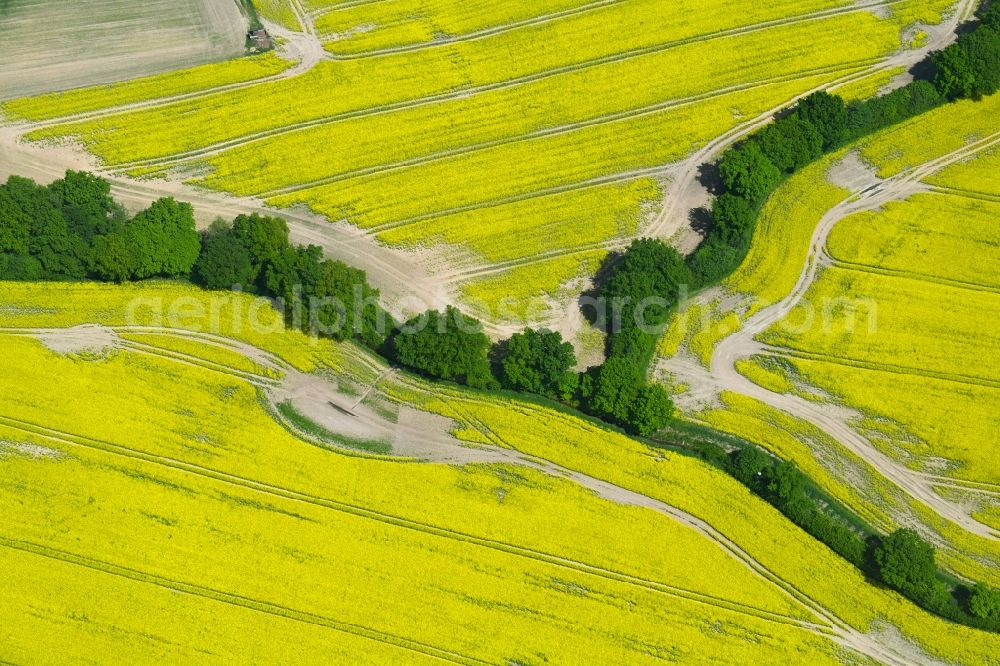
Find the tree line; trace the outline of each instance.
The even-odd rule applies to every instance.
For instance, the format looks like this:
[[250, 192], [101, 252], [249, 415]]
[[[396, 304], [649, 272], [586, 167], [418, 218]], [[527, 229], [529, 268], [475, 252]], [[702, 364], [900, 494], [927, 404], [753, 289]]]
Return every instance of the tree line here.
[[680, 289], [690, 282], [690, 273], [678, 251], [658, 239], [638, 239], [615, 261], [611, 276], [600, 290], [599, 326], [607, 331], [607, 360], [601, 365], [577, 374], [574, 348], [557, 332], [529, 328], [492, 346], [480, 323], [450, 306], [445, 312], [427, 312], [403, 324], [393, 335], [385, 355], [402, 365], [434, 378], [460, 382], [479, 389], [504, 388], [536, 394], [559, 401], [615, 424], [634, 434], [649, 436], [669, 425], [675, 409], [670, 396], [661, 385], [646, 383], [646, 371]]
[[109, 181], [85, 172], [67, 171], [64, 177], [44, 187], [27, 178], [12, 176], [0, 188], [0, 280], [92, 280], [122, 282], [155, 278], [186, 279], [210, 289], [238, 289], [281, 300], [288, 324], [306, 331], [317, 331], [337, 339], [353, 338], [374, 348], [384, 343], [386, 328], [391, 328], [391, 318], [379, 307], [378, 292], [367, 283], [365, 272], [325, 258], [320, 247], [291, 245], [287, 224], [282, 218], [240, 214], [231, 224], [218, 220], [204, 233], [197, 232], [192, 205], [163, 197], [133, 216], [111, 197]]
[[843, 518], [848, 511], [828, 497], [821, 497], [808, 478], [792, 462], [775, 460], [755, 446], [747, 445], [733, 451], [720, 465], [755, 493], [777, 508], [790, 519], [868, 575], [900, 592], [926, 609], [953, 621], [984, 630], [1000, 631], [1000, 591], [983, 583], [968, 584], [952, 581], [941, 573], [936, 563], [934, 547], [916, 531], [903, 528], [883, 537], [858, 522], [853, 525]]
[[28, 179], [12, 175], [0, 189], [0, 278], [19, 280], [75, 280], [89, 277], [101, 280], [118, 281], [156, 277], [177, 277], [189, 274], [199, 254], [200, 244], [191, 206], [168, 198], [161, 199], [132, 217], [111, 198], [109, 182], [85, 172], [66, 171], [65, 177], [43, 187]]
[[994, 3], [981, 11], [979, 20], [973, 29], [960, 35], [955, 43], [931, 55], [921, 67], [927, 75], [885, 95], [847, 103], [840, 97], [824, 92], [813, 93], [794, 106], [779, 113], [775, 121], [725, 152], [717, 163], [721, 191], [711, 205], [711, 227], [702, 243], [687, 261], [697, 285], [706, 286], [724, 279], [740, 265], [748, 252], [760, 208], [773, 190], [786, 178], [814, 160], [862, 137], [925, 112], [948, 101], [992, 95], [1000, 88], [1000, 4]]

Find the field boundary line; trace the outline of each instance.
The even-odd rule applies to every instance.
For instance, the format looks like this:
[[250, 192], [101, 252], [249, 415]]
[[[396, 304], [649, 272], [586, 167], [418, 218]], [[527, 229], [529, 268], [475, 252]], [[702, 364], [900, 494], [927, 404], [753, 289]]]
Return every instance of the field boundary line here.
[[929, 187], [932, 192], [944, 195], [953, 196], [991, 203], [1000, 203], [1000, 195], [948, 186], [937, 185], [931, 184]]
[[931, 283], [963, 290], [989, 294], [1000, 294], [1000, 288], [979, 283], [964, 281], [899, 269], [892, 269], [859, 262], [848, 261], [835, 258], [827, 247], [825, 252], [829, 263], [833, 267], [848, 271], [871, 274], [888, 277], [926, 283]]
[[226, 365], [184, 353], [130, 340], [120, 339], [119, 348], [135, 353], [158, 357], [215, 372], [249, 383], [262, 388], [277, 388], [281, 382], [275, 379], [230, 367]]
[[[317, 35], [323, 43], [328, 59], [339, 61], [346, 61], [413, 52], [429, 48], [473, 41], [523, 28], [555, 22], [563, 18], [587, 13], [618, 4], [625, 4], [631, 0], [595, 0], [586, 4], [503, 24], [498, 24], [463, 34], [451, 35], [430, 41], [350, 53], [336, 53], [325, 47], [339, 40], [332, 38], [335, 33], [322, 33]], [[329, 7], [313, 14], [316, 18], [337, 12], [337, 8]]]
[[365, 228], [359, 227], [366, 235], [375, 236], [384, 232], [412, 225], [430, 219], [495, 207], [540, 198], [606, 185], [624, 183], [649, 178], [666, 178], [672, 170], [672, 166], [657, 166], [598, 177], [511, 196], [423, 214], [409, 218]]
[[796, 358], [809, 361], [822, 362], [868, 370], [908, 376], [918, 376], [967, 385], [976, 385], [987, 388], [1000, 389], [1000, 380], [996, 380], [957, 373], [949, 373], [931, 370], [926, 370], [902, 365], [876, 362], [837, 356], [831, 354], [775, 345], [763, 345], [760, 352], [771, 355]]

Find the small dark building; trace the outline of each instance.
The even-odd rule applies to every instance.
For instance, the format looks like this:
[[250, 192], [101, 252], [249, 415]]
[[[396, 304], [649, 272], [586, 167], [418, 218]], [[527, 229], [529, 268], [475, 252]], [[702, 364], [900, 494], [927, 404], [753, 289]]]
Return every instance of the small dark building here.
[[273, 48], [272, 40], [268, 33], [263, 29], [257, 29], [248, 33], [248, 40], [250, 48], [257, 51], [266, 51]]

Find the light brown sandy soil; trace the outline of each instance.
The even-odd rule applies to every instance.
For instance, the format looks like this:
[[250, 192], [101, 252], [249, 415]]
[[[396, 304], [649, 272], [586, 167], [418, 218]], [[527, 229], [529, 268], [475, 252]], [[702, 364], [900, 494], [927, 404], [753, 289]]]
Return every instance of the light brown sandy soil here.
[[[661, 211], [643, 232], [647, 235], [670, 239], [682, 251], [688, 253], [694, 250], [700, 242], [701, 236], [691, 228], [690, 221], [692, 211], [709, 203], [712, 197], [698, 179], [698, 168], [719, 158], [724, 151], [770, 121], [777, 109], [773, 109], [737, 127], [732, 131], [719, 137], [692, 155], [678, 166], [677, 174], [666, 191]], [[881, 71], [892, 70], [901, 67], [908, 69], [925, 58], [932, 51], [942, 49], [957, 38], [955, 28], [961, 23], [970, 19], [977, 5], [977, 0], [959, 0], [951, 16], [939, 25], [924, 28], [929, 37], [922, 46], [916, 49], [902, 50], [883, 61], [857, 74], [848, 75], [814, 90], [803, 93], [801, 97], [822, 89], [836, 92], [836, 88]], [[903, 85], [908, 80], [903, 75], [893, 85]]]
[[[365, 398], [378, 391], [379, 380], [392, 380], [389, 374], [382, 374], [376, 383], [356, 396], [345, 394], [340, 387], [339, 380], [351, 380], [298, 373], [278, 358], [244, 343], [214, 336], [174, 329], [132, 328], [122, 330], [142, 330], [219, 344], [242, 352], [256, 362], [285, 374], [279, 386], [266, 389], [272, 406], [289, 399], [297, 409], [328, 429], [352, 437], [371, 440], [385, 439], [393, 442], [395, 455], [414, 457], [432, 462], [450, 464], [506, 464], [521, 465], [576, 482], [603, 498], [621, 504], [646, 508], [664, 514], [710, 539], [758, 576], [779, 588], [792, 601], [814, 617], [813, 621], [793, 620], [801, 628], [834, 641], [845, 648], [886, 664], [927, 664], [936, 666], [937, 662], [890, 627], [876, 629], [866, 634], [859, 632], [764, 566], [749, 553], [706, 522], [669, 504], [514, 450], [496, 447], [471, 447], [459, 442], [448, 433], [452, 420], [401, 406], [396, 420], [390, 420], [364, 405]], [[65, 351], [78, 351], [121, 342], [127, 348], [128, 342], [121, 340], [113, 329], [94, 324], [63, 329], [3, 329], [0, 333], [33, 336]], [[43, 447], [26, 450], [23, 445], [0, 442], [0, 455], [49, 455]], [[176, 356], [164, 356], [178, 362], [188, 362]], [[774, 618], [785, 623], [792, 618]]]
[[0, 20], [4, 43], [0, 51], [0, 100], [126, 79], [234, 57], [244, 52], [246, 23], [233, 0], [66, 0], [9, 0]]
[[37, 337], [47, 348], [58, 353], [72, 355], [85, 353], [103, 355], [116, 348], [119, 342], [118, 336], [113, 330], [103, 326], [95, 325], [84, 325], [71, 328], [40, 332]]
[[994, 539], [1000, 538], [997, 531], [972, 518], [964, 507], [941, 496], [934, 488], [942, 483], [914, 471], [885, 455], [851, 424], [852, 419], [841, 408], [816, 403], [797, 396], [773, 392], [752, 382], [737, 371], [736, 362], [767, 351], [754, 338], [785, 318], [802, 300], [827, 263], [824, 249], [830, 233], [839, 220], [861, 211], [876, 210], [888, 202], [905, 199], [926, 189], [922, 179], [952, 164], [1000, 144], [1000, 131], [979, 141], [886, 180], [879, 181], [859, 167], [860, 161], [850, 159], [835, 172], [842, 184], [852, 183], [862, 189], [827, 212], [814, 231], [808, 259], [792, 292], [783, 300], [760, 311], [746, 321], [740, 331], [720, 341], [715, 349], [710, 370], [700, 375], [687, 365], [674, 368], [670, 360], [660, 365], [665, 370], [687, 373], [684, 379], [701, 390], [716, 391], [725, 390], [749, 396], [816, 426], [871, 465], [884, 477], [938, 514], [976, 535]]

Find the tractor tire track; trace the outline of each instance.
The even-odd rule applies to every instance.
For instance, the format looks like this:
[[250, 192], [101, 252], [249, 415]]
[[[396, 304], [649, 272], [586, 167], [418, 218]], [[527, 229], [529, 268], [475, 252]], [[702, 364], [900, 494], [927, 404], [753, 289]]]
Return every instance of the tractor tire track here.
[[752, 91], [781, 83], [787, 83], [845, 71], [853, 71], [878, 61], [870, 59], [799, 72], [721, 88], [691, 96], [663, 101], [637, 108], [611, 113], [557, 126], [547, 127], [527, 133], [504, 137], [435, 152], [408, 159], [361, 168], [325, 177], [259, 192], [251, 194], [265, 199], [362, 177], [387, 173], [446, 160], [503, 146], [514, 145], [540, 139], [559, 136], [587, 129], [625, 122], [688, 106], [737, 93]]
[[828, 248], [824, 248], [824, 256], [828, 265], [842, 270], [908, 280], [937, 285], [986, 294], [1000, 294], [1000, 287], [986, 285], [979, 283], [957, 280], [939, 276], [911, 271], [885, 268], [862, 263], [847, 261], [833, 257]]
[[941, 380], [959, 384], [989, 388], [1000, 389], [1000, 380], [996, 380], [970, 375], [937, 371], [890, 363], [869, 361], [796, 348], [770, 345], [761, 345], [758, 352], [766, 355], [820, 362], [855, 368], [907, 376], [922, 377]]
[[471, 666], [490, 664], [486, 661], [439, 648], [425, 643], [375, 630], [361, 625], [343, 622], [324, 616], [249, 597], [163, 577], [70, 552], [26, 541], [0, 536], [0, 546], [37, 556], [70, 564], [93, 571], [159, 587], [172, 591], [188, 594], [226, 604], [240, 607], [310, 625], [329, 628], [344, 633], [393, 646], [404, 650], [451, 663]]
[[[341, 53], [327, 52], [327, 58], [336, 61], [346, 61], [368, 59], [404, 53], [409, 53], [478, 40], [528, 27], [543, 25], [576, 15], [587, 13], [618, 4], [625, 4], [629, 0], [598, 0], [589, 4], [546, 15], [498, 25], [464, 34], [451, 36], [427, 42], [351, 53]], [[890, 7], [906, 0], [881, 0], [861, 5], [857, 4], [849, 6], [816, 11], [796, 16], [770, 20], [755, 25], [774, 27], [785, 25], [785, 21], [809, 17], [824, 18], [854, 11], [861, 7], [868, 11]], [[712, 37], [727, 36], [740, 27], [704, 33]]]
[[[726, 31], [702, 34], [670, 41], [661, 44], [624, 51], [508, 79], [366, 108], [342, 112], [243, 135], [190, 150], [163, 156], [124, 162], [108, 163], [108, 167], [124, 169], [172, 164], [233, 147], [322, 125], [353, 119], [385, 114], [405, 109], [416, 108], [450, 100], [461, 99], [487, 92], [510, 89], [564, 74], [580, 71], [603, 65], [622, 62], [691, 44], [764, 31], [772, 28], [818, 21], [834, 16], [868, 11], [873, 8], [899, 3], [906, 0], [891, 0], [887, 3], [877, 2], [864, 5], [851, 5], [837, 10], [832, 14], [816, 13], [745, 26]], [[29, 130], [37, 128], [28, 125]]]
[[0, 414], [0, 425], [48, 439], [61, 444], [86, 448], [129, 459], [145, 462], [273, 497], [304, 503], [401, 528], [480, 547], [620, 583], [625, 583], [668, 596], [787, 626], [791, 626], [829, 637], [828, 627], [691, 590], [677, 587], [543, 552], [422, 523], [360, 506], [316, 496], [163, 456], [42, 426]]
[[787, 316], [800, 302], [815, 281], [823, 265], [823, 249], [833, 228], [839, 221], [852, 214], [877, 208], [888, 202], [909, 196], [921, 190], [920, 181], [944, 168], [1000, 144], [1000, 131], [907, 170], [839, 203], [824, 215], [814, 231], [806, 263], [793, 290], [783, 300], [761, 310], [747, 320], [741, 330], [718, 343], [712, 358], [710, 372], [715, 384], [733, 392], [749, 396], [818, 427], [873, 467], [878, 473], [912, 498], [946, 519], [975, 535], [989, 539], [1000, 540], [1000, 533], [969, 516], [964, 509], [937, 494], [928, 481], [881, 452], [866, 438], [845, 422], [827, 413], [820, 407], [796, 396], [779, 394], [759, 386], [740, 374], [736, 368], [737, 362], [758, 352], [761, 346], [754, 339]]
[[[891, 646], [881, 644], [871, 637], [859, 632], [796, 587], [767, 568], [736, 543], [702, 519], [654, 498], [560, 466], [543, 458], [527, 454], [526, 459], [533, 461], [538, 469], [572, 480], [605, 498], [622, 504], [645, 507], [669, 516], [709, 538], [761, 577], [777, 587], [792, 601], [825, 621], [833, 631], [831, 638], [843, 645], [888, 664], [907, 665], [913, 662], [912, 656], [903, 654]], [[476, 401], [447, 389], [429, 388], [401, 375], [397, 379], [402, 380], [409, 388], [442, 399], [454, 410], [459, 411], [454, 402], [472, 403]], [[482, 433], [499, 447], [518, 450], [478, 419], [466, 412], [465, 421], [478, 427]], [[538, 409], [526, 404], [518, 404], [515, 409], [530, 416], [539, 413]], [[545, 414], [546, 418], [568, 421], [571, 417], [557, 413]], [[580, 426], [580, 422], [574, 421], [574, 425]]]

